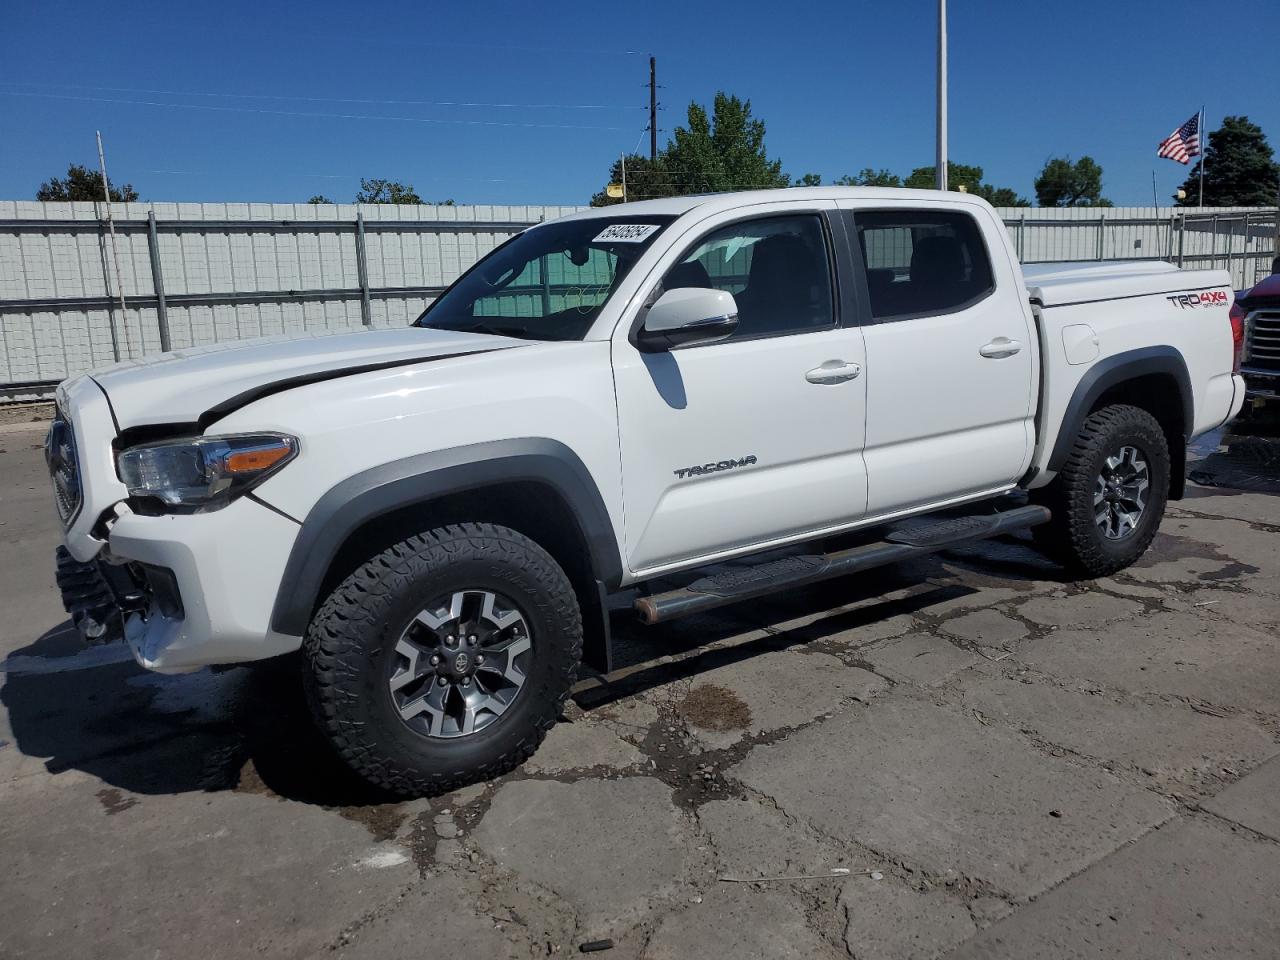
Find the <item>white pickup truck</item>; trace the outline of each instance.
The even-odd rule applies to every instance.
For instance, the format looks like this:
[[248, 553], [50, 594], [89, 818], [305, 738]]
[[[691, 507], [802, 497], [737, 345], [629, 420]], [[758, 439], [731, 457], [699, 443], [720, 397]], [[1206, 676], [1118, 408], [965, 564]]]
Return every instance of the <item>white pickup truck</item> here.
[[[1136, 560], [1151, 542], [1168, 499], [1182, 496], [1186, 441], [1231, 419], [1244, 401], [1228, 274], [1153, 263], [1056, 264], [1022, 269], [991, 206], [969, 195], [904, 190], [820, 188], [673, 198], [587, 211], [528, 229], [485, 256], [407, 328], [186, 350], [85, 375], [62, 384], [46, 452], [65, 535], [57, 569], [68, 611], [88, 641], [125, 640], [144, 667], [173, 672], [298, 652], [314, 713], [344, 759], [373, 783], [408, 794], [438, 791], [503, 771], [530, 756], [555, 720], [582, 664], [609, 669], [608, 594], [631, 589], [640, 618], [651, 623], [1029, 526], [1052, 556], [1084, 575], [1109, 574]], [[689, 571], [732, 558], [749, 558], [697, 577]], [[683, 572], [686, 585], [664, 590], [655, 580]], [[944, 510], [941, 522], [898, 522]]]

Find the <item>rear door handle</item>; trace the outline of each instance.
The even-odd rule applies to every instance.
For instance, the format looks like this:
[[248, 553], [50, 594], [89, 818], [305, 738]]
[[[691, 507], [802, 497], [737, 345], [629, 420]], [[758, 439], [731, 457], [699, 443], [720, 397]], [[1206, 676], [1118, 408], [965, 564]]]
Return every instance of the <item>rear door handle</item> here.
[[979, 352], [982, 357], [996, 359], [1008, 357], [1017, 354], [1022, 348], [1021, 342], [1004, 337], [998, 337], [979, 348]]
[[821, 385], [835, 384], [852, 380], [860, 375], [861, 369], [860, 364], [834, 359], [825, 362], [818, 367], [808, 371], [805, 375], [806, 380], [811, 383]]

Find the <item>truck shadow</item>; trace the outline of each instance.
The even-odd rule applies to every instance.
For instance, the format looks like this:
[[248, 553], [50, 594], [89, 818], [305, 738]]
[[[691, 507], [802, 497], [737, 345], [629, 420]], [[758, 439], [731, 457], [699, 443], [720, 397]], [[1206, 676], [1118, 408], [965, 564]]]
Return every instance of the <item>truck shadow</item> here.
[[[16, 749], [18, 769], [35, 761], [52, 775], [78, 769], [119, 790], [146, 795], [228, 790], [263, 794], [340, 810], [384, 804], [397, 799], [369, 786], [349, 770], [311, 721], [299, 681], [296, 656], [252, 666], [174, 676], [153, 675], [137, 666], [122, 645], [84, 649], [70, 623], [63, 622], [5, 659], [0, 695], [15, 741], [0, 745], [0, 761], [15, 761], [3, 754]], [[616, 669], [607, 680], [589, 679], [576, 690], [577, 704], [589, 710], [678, 678], [696, 675], [766, 651], [819, 642], [890, 616], [926, 611], [936, 603], [979, 592], [985, 581], [967, 576], [963, 558], [930, 557], [657, 627], [641, 627], [621, 611], [614, 614]], [[1025, 548], [1013, 542], [1001, 563], [1000, 579], [1044, 579], [1045, 572]], [[877, 600], [892, 592], [897, 599]]]
[[311, 723], [292, 658], [218, 672], [207, 670], [180, 676], [155, 675], [137, 667], [122, 644], [77, 651], [78, 641], [68, 624], [62, 624], [11, 655], [4, 663], [6, 678], [0, 693], [18, 750], [27, 757], [42, 759], [45, 770], [54, 775], [73, 769], [89, 773], [111, 786], [141, 795], [230, 790], [265, 793], [326, 807], [385, 802], [389, 798], [368, 786], [346, 767]]

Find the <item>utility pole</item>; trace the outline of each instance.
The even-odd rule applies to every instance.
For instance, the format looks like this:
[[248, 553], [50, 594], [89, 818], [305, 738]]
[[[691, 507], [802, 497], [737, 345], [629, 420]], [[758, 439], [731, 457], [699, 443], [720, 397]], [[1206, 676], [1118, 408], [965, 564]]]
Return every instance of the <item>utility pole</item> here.
[[649, 56], [649, 118], [650, 140], [651, 149], [650, 154], [651, 161], [657, 161], [657, 109], [656, 60], [654, 56]]
[[624, 203], [627, 203], [627, 190], [626, 167], [626, 155], [624, 152], [621, 156], [621, 171], [622, 193], [622, 198]]
[[936, 188], [944, 192], [948, 189], [947, 150], [947, 43], [946, 0], [938, 0], [937, 86], [936, 173]]
[[[104, 198], [117, 286], [121, 309], [121, 319], [125, 340], [126, 351], [131, 355], [128, 333], [127, 309], [113, 221], [111, 211], [111, 203], [101, 132], [95, 130]], [[119, 344], [114, 323], [111, 327], [114, 354], [117, 361], [121, 359]]]

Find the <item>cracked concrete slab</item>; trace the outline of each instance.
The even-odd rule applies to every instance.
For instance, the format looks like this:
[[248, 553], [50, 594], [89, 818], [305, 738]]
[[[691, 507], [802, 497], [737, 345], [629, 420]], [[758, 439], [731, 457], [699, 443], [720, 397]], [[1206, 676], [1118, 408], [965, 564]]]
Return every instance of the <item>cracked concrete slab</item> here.
[[942, 622], [939, 629], [953, 636], [984, 647], [1008, 650], [1018, 641], [1027, 636], [1028, 630], [1023, 624], [1008, 616], [992, 609], [985, 609], [950, 618]]
[[963, 901], [940, 888], [922, 892], [887, 878], [879, 882], [866, 878], [852, 878], [844, 886], [838, 902], [845, 919], [844, 939], [849, 955], [856, 960], [910, 960], [937, 956], [972, 936], [977, 929]]
[[997, 675], [977, 676], [963, 688], [961, 704], [1070, 750], [1107, 761], [1130, 765], [1159, 780], [1179, 782], [1205, 792], [1215, 791], [1228, 771], [1248, 770], [1280, 751], [1271, 735], [1243, 717], [1219, 717], [1197, 712], [1183, 704], [1148, 704], [1101, 691], [1062, 688], [1046, 681], [1023, 683], [1024, 678]]
[[739, 877], [751, 877], [825, 873], [833, 868], [867, 869], [875, 864], [862, 853], [856, 861], [848, 844], [817, 835], [801, 824], [789, 820], [777, 810], [753, 798], [713, 800], [699, 807], [696, 814], [699, 825], [710, 841], [721, 869], [726, 874]]
[[1105, 772], [1042, 754], [1017, 734], [919, 699], [898, 695], [807, 728], [775, 744], [756, 748], [730, 773], [828, 835], [861, 844], [889, 857], [901, 857], [937, 874], [956, 872], [988, 882], [1018, 897], [1035, 896], [1173, 815], [1170, 804], [1152, 793], [1124, 784]]
[[1223, 824], [1181, 819], [1151, 833], [986, 930], [949, 956], [949, 960], [1024, 960], [1031, 957], [1060, 960], [1167, 960], [1172, 957], [1274, 958], [1280, 934], [1280, 845], [1254, 842]]
[[615, 768], [626, 768], [643, 762], [645, 758], [637, 748], [623, 740], [602, 724], [585, 719], [570, 723], [562, 721], [554, 726], [541, 746], [525, 765], [526, 770], [533, 773], [558, 774], [572, 770], [604, 766]]
[[631, 921], [687, 885], [692, 858], [691, 829], [672, 801], [671, 789], [657, 779], [637, 777], [614, 780], [583, 780], [570, 783], [531, 780], [506, 782], [497, 791], [488, 810], [471, 836], [482, 851], [502, 867], [561, 896], [592, 930], [607, 930], [611, 920]]
[[1038, 596], [1019, 605], [1017, 611], [1019, 615], [1042, 626], [1096, 628], [1141, 614], [1145, 608], [1139, 603], [1091, 591], [1083, 591], [1078, 593], [1062, 597], [1052, 596]]
[[775, 887], [758, 889], [739, 884], [721, 884], [709, 890], [701, 902], [666, 915], [658, 925], [642, 955], [645, 960], [685, 960], [696, 957], [742, 960], [811, 960], [841, 960], [846, 954], [826, 942], [806, 924], [803, 906], [782, 890]]
[[1182, 594], [1188, 609], [1196, 612], [1197, 616], [1237, 623], [1275, 633], [1280, 627], [1280, 598], [1260, 593], [1247, 593], [1221, 588], [1207, 587]]
[[393, 957], [485, 958], [489, 960], [521, 960], [546, 954], [540, 943], [536, 948], [529, 942], [522, 924], [509, 922], [505, 911], [496, 916], [479, 909], [479, 897], [453, 877], [435, 876], [426, 879], [387, 910], [377, 913], [343, 937], [333, 952], [338, 960], [386, 960]]
[[941, 684], [969, 666], [983, 662], [981, 658], [969, 651], [961, 649], [942, 638], [928, 634], [912, 633], [865, 652], [863, 657], [877, 672], [895, 681], [930, 686]]
[[1202, 805], [1206, 809], [1280, 842], [1280, 757], [1269, 761], [1243, 779], [1228, 787]]
[[1133, 620], [1101, 630], [1061, 630], [1026, 642], [1018, 651], [1017, 660], [1037, 670], [1059, 677], [1088, 679], [1104, 686], [1137, 692], [1192, 698], [1214, 704], [1275, 714], [1280, 712], [1276, 691], [1280, 689], [1280, 658], [1275, 657], [1276, 645], [1274, 637], [1244, 626], [1187, 613], [1167, 612]]
[[659, 720], [659, 710], [656, 704], [640, 696], [631, 696], [616, 701], [590, 711], [590, 716], [595, 719], [607, 723], [616, 730], [628, 736], [642, 737]]
[[[393, 900], [419, 875], [406, 849], [395, 842], [373, 842], [366, 827], [315, 806], [232, 792], [204, 794], [196, 804], [185, 796], [140, 796], [79, 779], [46, 790], [32, 777], [0, 786], [0, 849], [4, 849], [4, 896], [0, 898], [0, 956], [43, 957], [53, 952], [60, 957], [217, 956], [222, 958], [320, 955], [365, 913]], [[212, 868], [235, 880], [210, 886], [204, 878]]]
[[1275, 526], [1280, 525], [1280, 518], [1277, 514], [1275, 496], [1262, 493], [1231, 491], [1188, 483], [1185, 500], [1170, 504], [1168, 514], [1172, 518], [1193, 517], [1197, 514]]
[[676, 709], [688, 721], [691, 734], [705, 747], [720, 750], [745, 737], [800, 725], [839, 708], [850, 699], [867, 701], [889, 687], [885, 680], [868, 671], [851, 667], [829, 654], [788, 650], [754, 656], [700, 675]]

